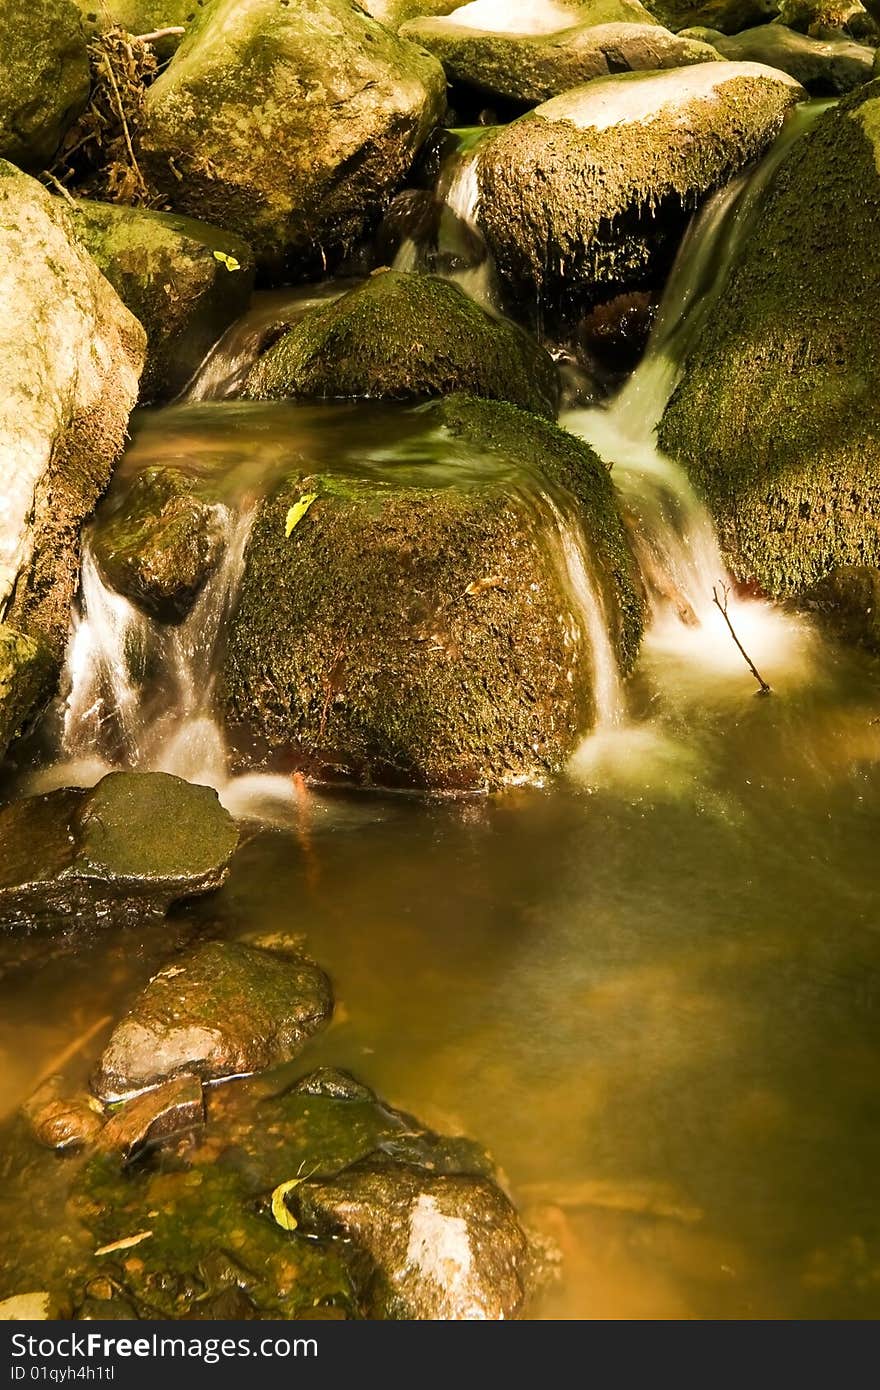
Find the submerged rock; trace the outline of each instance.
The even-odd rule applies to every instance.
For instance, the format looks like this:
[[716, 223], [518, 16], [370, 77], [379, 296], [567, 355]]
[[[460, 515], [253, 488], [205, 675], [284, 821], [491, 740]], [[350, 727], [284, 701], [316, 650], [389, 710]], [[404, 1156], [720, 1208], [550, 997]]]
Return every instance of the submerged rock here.
[[747, 30], [731, 37], [718, 35], [708, 39], [723, 57], [733, 61], [749, 61], [767, 64], [791, 75], [813, 96], [838, 95], [871, 80], [874, 51], [845, 38], [825, 40], [815, 39], [775, 23]]
[[5, 306], [0, 324], [0, 467], [5, 501], [0, 521], [0, 610], [15, 629], [29, 637], [43, 636], [59, 660], [67, 638], [71, 605], [78, 579], [81, 525], [106, 487], [125, 439], [129, 415], [135, 402], [144, 349], [144, 332], [75, 238], [70, 211], [60, 199], [53, 199], [35, 180], [0, 161], [0, 301]]
[[23, 1112], [37, 1141], [48, 1148], [63, 1150], [83, 1147], [95, 1141], [104, 1125], [104, 1117], [101, 1105], [88, 1093], [66, 1094], [62, 1077], [54, 1076], [41, 1085], [24, 1105]]
[[57, 930], [109, 922], [137, 922], [150, 915], [164, 913], [171, 902], [208, 892], [222, 883], [239, 836], [234, 823], [211, 788], [191, 785], [165, 773], [109, 773], [94, 789], [59, 791], [10, 803], [0, 810], [0, 927], [47, 927]]
[[57, 667], [51, 650], [42, 638], [25, 635], [0, 622], [0, 758], [5, 753], [10, 744], [28, 721], [38, 713], [51, 696], [55, 683]]
[[607, 470], [581, 441], [509, 405], [455, 397], [412, 413], [399, 460], [378, 471], [365, 447], [362, 463], [293, 477], [260, 506], [251, 535], [238, 607], [230, 628], [224, 680], [229, 728], [247, 750], [323, 780], [457, 791], [480, 790], [543, 777], [560, 768], [595, 714], [591, 641], [578, 589], [592, 580], [570, 572], [582, 520], [585, 551], [610, 635], [611, 659], [628, 671], [637, 650], [642, 625], [642, 600]]
[[239, 237], [183, 216], [80, 200], [76, 206], [75, 223], [78, 235], [99, 267], [147, 332], [147, 354], [140, 390], [141, 404], [169, 400], [183, 389], [221, 334], [248, 306], [254, 278], [253, 256], [248, 245]]
[[684, 463], [713, 510], [727, 562], [740, 580], [754, 580], [772, 596], [802, 594], [839, 566], [873, 567], [880, 564], [880, 367], [874, 345], [880, 333], [880, 268], [870, 249], [880, 217], [880, 98], [872, 84], [827, 112], [793, 145], [757, 211], [722, 294], [710, 309], [660, 427], [661, 447]]
[[[449, 20], [417, 20], [403, 27], [404, 35], [422, 44], [440, 59], [450, 80], [473, 87], [490, 96], [521, 104], [537, 104], [590, 80], [617, 72], [674, 68], [716, 60], [716, 53], [708, 45], [670, 33], [634, 0], [595, 0], [566, 16], [565, 26], [550, 32], [522, 32], [495, 29], [488, 14], [485, 28], [463, 26], [457, 14]], [[477, 11], [477, 4], [466, 9]]]
[[514, 404], [555, 419], [560, 388], [551, 356], [524, 330], [509, 321], [491, 316], [453, 283], [435, 277], [388, 271], [376, 274], [342, 298], [305, 316], [258, 361], [247, 380], [245, 395], [255, 400], [297, 396], [407, 399], [442, 396], [458, 391]]
[[92, 1080], [96, 1093], [107, 1101], [131, 1095], [185, 1072], [207, 1081], [255, 1072], [294, 1058], [311, 1035], [325, 1023], [333, 1010], [330, 983], [318, 967], [299, 957], [282, 955], [234, 943], [208, 942], [157, 974], [137, 999], [125, 1019], [115, 1027]]
[[370, 1272], [365, 1277], [368, 1316], [372, 1318], [414, 1320], [501, 1320], [515, 1318], [523, 1305], [528, 1248], [513, 1206], [496, 1185], [485, 1178], [462, 1175], [432, 1175], [416, 1168], [388, 1164], [357, 1168], [326, 1183], [307, 1182], [298, 1191], [294, 1200], [302, 1221], [317, 1234], [340, 1236], [369, 1262]]
[[90, 79], [86, 41], [79, 14], [73, 0], [3, 0], [2, 31], [0, 35], [0, 157], [28, 169], [41, 169], [51, 161], [67, 128], [85, 108], [89, 93]]
[[155, 467], [137, 474], [130, 488], [108, 508], [101, 509], [92, 532], [92, 550], [105, 582], [160, 622], [173, 624], [181, 622], [189, 613], [199, 593], [222, 559], [229, 530], [229, 511], [222, 505], [208, 503], [197, 495], [192, 478], [171, 467]]
[[516, 295], [553, 302], [596, 296], [596, 287], [637, 288], [649, 278], [664, 233], [677, 235], [688, 210], [762, 153], [778, 132], [787, 111], [804, 95], [794, 79], [759, 65], [711, 62], [669, 72], [624, 74], [596, 80], [555, 98], [499, 131], [481, 146], [479, 221], [495, 254], [499, 270]]
[[211, 0], [196, 20], [172, 62], [148, 91], [141, 146], [148, 172], [176, 209], [240, 234], [248, 240], [262, 263], [321, 264], [326, 258], [344, 252], [379, 214], [402, 180], [431, 127], [443, 116], [446, 80], [436, 59], [401, 39], [346, 0], [302, 0], [294, 6], [281, 0]]
[[202, 1084], [196, 1076], [184, 1074], [173, 1078], [124, 1104], [112, 1114], [97, 1136], [98, 1148], [105, 1152], [118, 1154], [126, 1160], [133, 1158], [145, 1147], [178, 1138], [204, 1125], [205, 1111]]

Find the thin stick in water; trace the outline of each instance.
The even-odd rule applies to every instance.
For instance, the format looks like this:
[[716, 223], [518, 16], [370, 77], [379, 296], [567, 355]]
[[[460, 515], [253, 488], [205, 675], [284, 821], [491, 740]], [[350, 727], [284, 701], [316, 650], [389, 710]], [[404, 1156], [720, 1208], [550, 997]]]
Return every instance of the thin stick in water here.
[[771, 688], [761, 675], [736, 634], [728, 613], [729, 586], [722, 584], [721, 589], [723, 596], [723, 602], [719, 595], [717, 586], [713, 586], [713, 602], [723, 616], [734, 642], [742, 655], [759, 686], [759, 694], [768, 696], [771, 692]]

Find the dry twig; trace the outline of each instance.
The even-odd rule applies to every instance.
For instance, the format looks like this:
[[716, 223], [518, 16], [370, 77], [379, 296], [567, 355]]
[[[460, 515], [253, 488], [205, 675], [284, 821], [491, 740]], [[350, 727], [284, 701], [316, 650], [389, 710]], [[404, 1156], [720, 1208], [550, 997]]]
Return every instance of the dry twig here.
[[733, 627], [728, 611], [729, 587], [725, 584], [721, 584], [721, 591], [724, 598], [719, 598], [718, 587], [713, 585], [713, 602], [722, 615], [733, 639], [759, 686], [759, 694], [768, 696], [771, 692], [771, 687], [760, 674], [751, 658], [740, 641]]

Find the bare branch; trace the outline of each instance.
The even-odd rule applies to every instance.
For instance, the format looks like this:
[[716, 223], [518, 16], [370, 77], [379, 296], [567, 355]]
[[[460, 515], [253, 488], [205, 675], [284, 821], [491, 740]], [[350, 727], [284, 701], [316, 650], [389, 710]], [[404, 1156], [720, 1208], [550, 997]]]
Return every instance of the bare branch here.
[[728, 613], [729, 587], [725, 584], [721, 584], [723, 599], [719, 597], [718, 587], [713, 585], [713, 602], [722, 615], [733, 639], [759, 686], [759, 694], [768, 696], [771, 692], [771, 688], [761, 675], [740, 641], [734, 629]]

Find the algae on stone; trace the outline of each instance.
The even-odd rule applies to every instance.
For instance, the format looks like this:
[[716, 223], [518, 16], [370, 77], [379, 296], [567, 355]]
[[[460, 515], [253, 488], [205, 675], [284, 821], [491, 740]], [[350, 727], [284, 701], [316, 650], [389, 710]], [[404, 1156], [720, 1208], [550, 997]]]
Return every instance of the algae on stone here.
[[514, 404], [555, 419], [559, 393], [557, 370], [548, 353], [524, 330], [510, 321], [493, 317], [454, 284], [435, 277], [388, 271], [376, 274], [343, 297], [306, 315], [257, 362], [247, 381], [244, 395], [255, 400], [302, 396], [346, 398], [353, 397], [406, 400], [446, 395], [459, 391]]
[[777, 23], [772, 23], [749, 29], [731, 37], [718, 34], [708, 39], [722, 56], [732, 61], [750, 61], [764, 63], [787, 73], [801, 83], [810, 94], [817, 96], [839, 95], [871, 80], [874, 55], [872, 50], [847, 38], [822, 39], [812, 38]]
[[51, 695], [57, 671], [52, 652], [39, 636], [27, 636], [4, 624], [0, 624], [0, 759], [4, 755], [12, 741], [31, 717]]
[[241, 238], [190, 218], [142, 209], [78, 200], [74, 217], [77, 235], [128, 308], [142, 324], [147, 334], [147, 353], [140, 389], [140, 404], [168, 400], [181, 391], [225, 329], [244, 312], [249, 302], [254, 278], [254, 261], [249, 246]]
[[325, 260], [346, 250], [377, 217], [404, 177], [431, 128], [443, 117], [446, 79], [436, 59], [398, 37], [347, 0], [303, 0], [294, 6], [283, 0], [209, 0], [171, 62], [148, 92], [140, 145], [148, 175], [177, 210], [244, 236], [263, 264], [321, 267]]
[[872, 83], [820, 117], [814, 127], [793, 145], [762, 203], [721, 296], [712, 307], [661, 424], [660, 445], [685, 465], [713, 511], [726, 559], [738, 577], [753, 580], [773, 596], [802, 594], [838, 566], [876, 566], [880, 561], [880, 371], [875, 345], [880, 335], [880, 270], [871, 249], [880, 217], [880, 95]]
[[500, 272], [519, 301], [569, 304], [596, 297], [596, 290], [635, 288], [650, 279], [666, 221], [669, 236], [680, 231], [687, 216], [705, 197], [763, 153], [780, 129], [787, 111], [804, 95], [802, 88], [786, 75], [760, 65], [711, 62], [676, 71], [624, 74], [598, 79], [550, 100], [496, 133], [480, 147], [478, 220], [494, 253]]
[[86, 40], [74, 0], [3, 0], [2, 25], [0, 29], [0, 157], [27, 169], [39, 170], [50, 162], [66, 130], [86, 106], [90, 82]]

